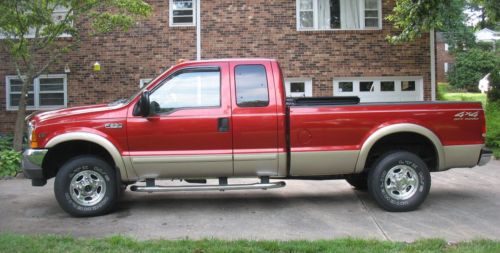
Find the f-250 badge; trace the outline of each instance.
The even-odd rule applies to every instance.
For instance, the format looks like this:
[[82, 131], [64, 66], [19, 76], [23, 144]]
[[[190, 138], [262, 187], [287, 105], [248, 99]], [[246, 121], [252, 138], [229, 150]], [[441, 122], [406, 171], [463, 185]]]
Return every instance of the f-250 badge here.
[[454, 115], [454, 119], [455, 121], [468, 120], [479, 120], [479, 113], [478, 111], [474, 112], [469, 112], [463, 111], [465, 112], [460, 112]]

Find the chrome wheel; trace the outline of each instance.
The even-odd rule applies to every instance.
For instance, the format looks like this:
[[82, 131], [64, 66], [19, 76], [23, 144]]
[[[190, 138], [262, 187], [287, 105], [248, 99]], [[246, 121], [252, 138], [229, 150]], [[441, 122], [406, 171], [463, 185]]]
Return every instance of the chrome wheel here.
[[71, 197], [74, 201], [80, 205], [85, 206], [91, 206], [95, 205], [101, 201], [104, 197], [106, 192], [106, 183], [104, 179], [98, 172], [90, 170], [85, 170], [76, 174], [72, 179], [70, 183], [70, 193]]
[[396, 165], [389, 170], [385, 177], [384, 186], [385, 190], [390, 197], [399, 200], [406, 200], [411, 198], [416, 193], [419, 184], [419, 180], [418, 176], [416, 172], [412, 167], [405, 165]]

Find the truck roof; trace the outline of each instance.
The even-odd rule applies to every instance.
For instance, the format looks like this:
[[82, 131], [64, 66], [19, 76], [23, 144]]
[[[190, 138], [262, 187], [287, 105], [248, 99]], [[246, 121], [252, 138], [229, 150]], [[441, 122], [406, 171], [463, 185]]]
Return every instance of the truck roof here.
[[232, 62], [251, 61], [270, 61], [277, 62], [277, 60], [276, 59], [268, 58], [222, 58], [220, 59], [214, 59], [194, 60], [188, 60], [181, 63], [179, 64], [190, 63], [210, 62]]

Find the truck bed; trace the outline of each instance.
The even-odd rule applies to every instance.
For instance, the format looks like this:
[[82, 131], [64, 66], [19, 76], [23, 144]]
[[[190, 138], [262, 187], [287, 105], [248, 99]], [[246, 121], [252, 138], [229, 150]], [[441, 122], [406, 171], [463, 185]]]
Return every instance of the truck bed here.
[[[290, 175], [299, 175], [309, 174], [324, 175], [358, 173], [364, 169], [362, 165], [366, 162], [366, 151], [363, 146], [380, 131], [387, 131], [386, 126], [396, 129], [400, 137], [411, 141], [415, 136], [410, 134], [405, 135], [405, 129], [409, 132], [422, 131], [422, 135], [433, 136], [443, 149], [435, 152], [445, 154], [441, 156], [435, 170], [443, 170], [458, 166], [476, 166], [484, 141], [484, 124], [484, 115], [481, 104], [477, 102], [462, 103], [446, 102], [374, 103], [355, 104], [352, 99], [315, 101], [310, 99], [303, 100], [299, 99], [288, 105], [290, 138], [289, 142], [290, 162]], [[350, 102], [352, 104], [341, 104]]]

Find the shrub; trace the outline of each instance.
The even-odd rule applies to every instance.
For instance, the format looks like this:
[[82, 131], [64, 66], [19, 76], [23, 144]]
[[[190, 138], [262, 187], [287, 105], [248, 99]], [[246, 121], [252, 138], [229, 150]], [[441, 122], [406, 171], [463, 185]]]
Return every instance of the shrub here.
[[8, 149], [0, 151], [0, 177], [9, 176], [14, 176], [19, 172], [21, 163], [21, 155], [20, 153], [10, 149]]
[[479, 80], [483, 78], [485, 75], [494, 71], [500, 63], [500, 57], [496, 56], [494, 52], [486, 51], [480, 49], [474, 48], [467, 51], [457, 53], [454, 68], [448, 73], [448, 79], [452, 87], [466, 89], [469, 91], [478, 91], [478, 86]]
[[13, 136], [9, 135], [0, 135], [0, 151], [12, 148]]
[[487, 133], [486, 142], [487, 146], [496, 150], [500, 149], [500, 102], [489, 102], [487, 106], [486, 107], [487, 129]]

